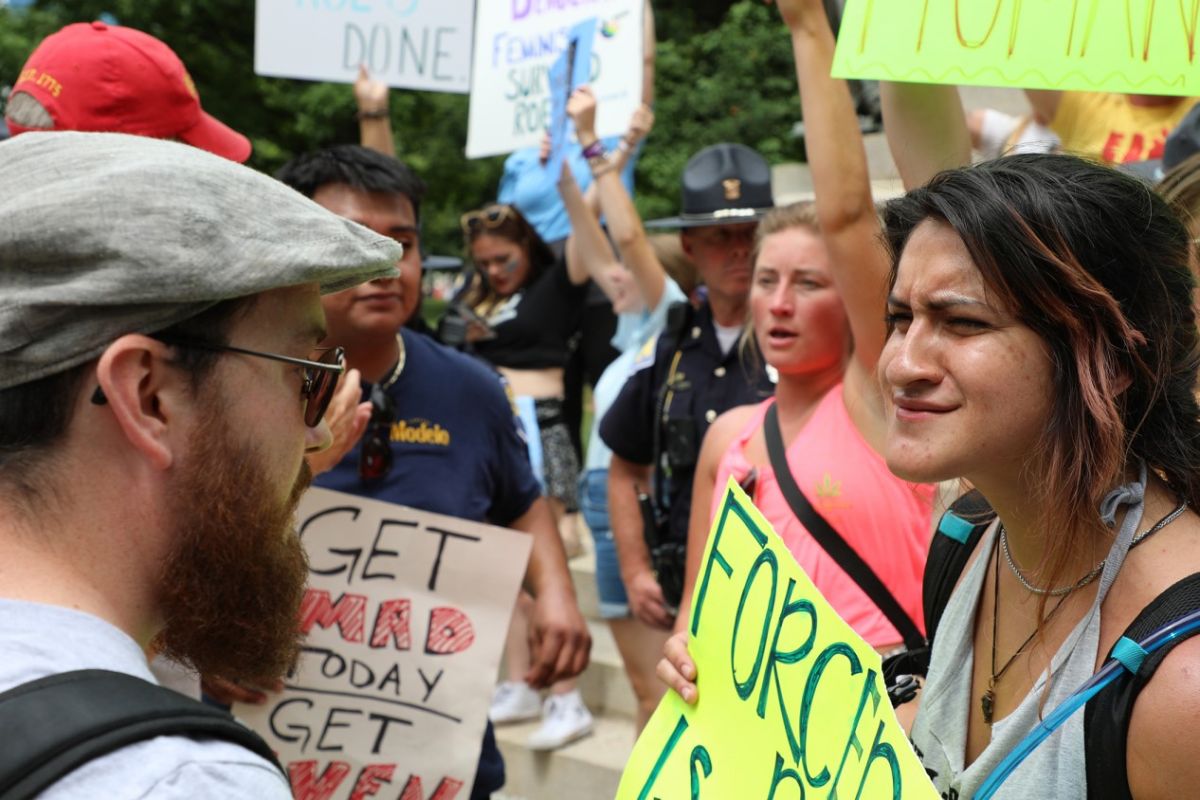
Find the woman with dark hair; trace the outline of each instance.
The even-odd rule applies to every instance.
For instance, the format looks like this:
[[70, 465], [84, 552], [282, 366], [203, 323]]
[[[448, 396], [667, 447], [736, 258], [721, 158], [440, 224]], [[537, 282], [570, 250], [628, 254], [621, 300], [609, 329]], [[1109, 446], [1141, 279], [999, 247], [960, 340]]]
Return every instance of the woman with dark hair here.
[[[498, 203], [462, 216], [463, 236], [476, 272], [458, 307], [474, 320], [466, 325], [466, 338], [477, 354], [502, 372], [519, 404], [532, 404], [538, 430], [532, 453], [540, 452], [542, 484], [561, 528], [565, 513], [576, 509], [579, 466], [563, 414], [564, 370], [568, 356], [568, 341], [578, 328], [588, 275], [581, 259], [559, 259], [515, 207]], [[517, 678], [528, 671], [532, 599], [522, 592], [510, 627], [505, 651], [508, 678], [497, 687], [489, 715], [499, 725], [543, 716], [542, 725], [531, 735], [528, 745], [536, 749], [552, 749], [591, 732], [593, 722], [573, 679], [554, 684], [543, 708], [537, 693]]]
[[[1194, 396], [1199, 341], [1192, 307], [1188, 233], [1163, 200], [1134, 178], [1071, 156], [1015, 156], [943, 174], [888, 206], [884, 228], [894, 259], [888, 304], [889, 335], [878, 369], [891, 403], [885, 453], [890, 469], [910, 480], [933, 481], [962, 476], [980, 491], [998, 515], [976, 547], [938, 626], [928, 679], [911, 737], [940, 789], [968, 798], [1038, 722], [1102, 666], [1130, 623], [1164, 591], [1200, 570], [1200, 520], [1190, 508], [1200, 502], [1200, 414]], [[1127, 786], [1097, 780], [1102, 766], [1085, 756], [1084, 714], [1075, 714], [1014, 771], [996, 796], [1190, 796], [1200, 776], [1193, 735], [1200, 731], [1200, 699], [1193, 666], [1200, 653], [1200, 640], [1187, 640], [1166, 656], [1132, 709], [1119, 767]]]
[[479, 319], [467, 325], [466, 338], [476, 354], [496, 367], [505, 376], [515, 396], [532, 398], [540, 432], [544, 488], [559, 518], [576, 506], [576, 485], [579, 467], [562, 414], [564, 368], [568, 358], [568, 341], [577, 328], [588, 277], [585, 268], [561, 261], [514, 206], [492, 205], [462, 216], [462, 231], [476, 274], [461, 303]]

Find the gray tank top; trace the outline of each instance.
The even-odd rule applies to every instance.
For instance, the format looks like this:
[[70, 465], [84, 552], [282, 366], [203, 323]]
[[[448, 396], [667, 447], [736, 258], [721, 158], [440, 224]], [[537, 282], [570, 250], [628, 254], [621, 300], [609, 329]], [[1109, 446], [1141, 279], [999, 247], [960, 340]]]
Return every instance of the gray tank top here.
[[[992, 771], [1042, 719], [1094, 674], [1099, 642], [1100, 606], [1118, 574], [1142, 517], [1146, 473], [1144, 465], [1138, 482], [1120, 487], [1109, 494], [1100, 508], [1103, 520], [1112, 527], [1120, 506], [1130, 506], [1106, 561], [1095, 602], [1052, 658], [1049, 670], [1041, 675], [1030, 693], [1010, 715], [993, 723], [991, 741], [972, 764], [964, 766], [969, 708], [979, 700], [972, 696], [973, 656], [973, 622], [990, 559], [979, 556], [948, 602], [936, 632], [927, 679], [910, 738], [938, 791], [949, 800], [969, 800]], [[1084, 714], [1080, 710], [1050, 736], [1007, 779], [994, 796], [998, 800], [1025, 800], [1036, 797], [1087, 797], [1084, 739]], [[999, 525], [995, 522], [982, 537], [982, 553], [991, 553]], [[1053, 676], [1044, 709], [1040, 709], [1043, 691], [1049, 678]]]

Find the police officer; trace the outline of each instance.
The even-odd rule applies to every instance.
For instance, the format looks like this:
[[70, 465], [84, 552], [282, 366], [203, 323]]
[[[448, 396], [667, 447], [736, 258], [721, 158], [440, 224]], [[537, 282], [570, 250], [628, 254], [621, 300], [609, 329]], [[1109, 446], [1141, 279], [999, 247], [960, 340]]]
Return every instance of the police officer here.
[[653, 628], [670, 629], [682, 586], [683, 552], [687, 537], [694, 467], [706, 429], [721, 413], [735, 406], [758, 402], [774, 391], [761, 360], [745, 358], [737, 343], [745, 323], [752, 271], [751, 256], [758, 219], [773, 206], [769, 165], [756, 151], [738, 144], [719, 144], [704, 149], [690, 159], [683, 172], [682, 212], [678, 217], [648, 222], [646, 227], [679, 227], [683, 250], [694, 263], [708, 293], [697, 309], [683, 303], [671, 310], [664, 332], [640, 354], [630, 377], [601, 423], [600, 435], [613, 452], [608, 484], [610, 517], [623, 577], [634, 617]]

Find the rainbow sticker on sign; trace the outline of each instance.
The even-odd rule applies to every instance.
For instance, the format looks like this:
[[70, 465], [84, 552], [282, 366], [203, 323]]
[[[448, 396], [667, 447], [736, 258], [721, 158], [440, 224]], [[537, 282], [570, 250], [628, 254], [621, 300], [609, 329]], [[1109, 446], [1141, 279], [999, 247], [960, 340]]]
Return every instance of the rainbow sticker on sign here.
[[691, 707], [669, 691], [639, 738], [616, 795], [619, 800], [706, 798], [846, 797], [861, 800], [938, 800], [937, 794], [896, 719], [881, 678], [881, 658], [829, 606], [745, 493], [731, 479], [701, 562], [689, 628], [689, 650], [697, 665], [699, 701]]
[[1165, 2], [1158, 0], [1061, 0], [1052, 3], [1012, 0], [846, 0], [833, 75], [845, 78], [871, 78], [904, 82], [980, 85], [1021, 88], [1200, 96], [1200, 73], [1195, 62], [1200, 0]]

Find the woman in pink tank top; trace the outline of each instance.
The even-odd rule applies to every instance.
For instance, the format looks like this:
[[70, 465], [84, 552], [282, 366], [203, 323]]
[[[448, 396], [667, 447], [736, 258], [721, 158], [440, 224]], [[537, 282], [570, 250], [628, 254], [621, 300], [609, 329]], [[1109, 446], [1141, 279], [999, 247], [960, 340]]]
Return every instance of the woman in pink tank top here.
[[[780, 491], [767, 456], [761, 418], [774, 401], [791, 473], [812, 504], [873, 569], [913, 620], [921, 620], [921, 581], [930, 530], [932, 487], [910, 484], [891, 475], [879, 454], [887, 435], [883, 399], [874, 372], [886, 335], [884, 286], [890, 265], [880, 241], [880, 224], [874, 208], [865, 155], [851, 98], [844, 82], [830, 78], [834, 41], [820, 1], [791, 0], [778, 3], [792, 34], [809, 157], [816, 196], [815, 205], [777, 209], [760, 223], [750, 300], [751, 323], [762, 357], [779, 373], [775, 400], [729, 411], [712, 424], [704, 440], [696, 472], [689, 530], [687, 582], [674, 636], [668, 641], [658, 675], [687, 701], [695, 701], [695, 666], [686, 652], [687, 605], [709, 533], [715, 487], [721, 488], [730, 474], [741, 482], [754, 475], [753, 499], [830, 603], [871, 645], [884, 650], [901, 643], [901, 637], [874, 604], [798, 522]], [[830, 263], [853, 263], [879, 280], [838, 284]]]

